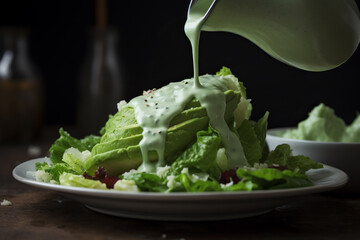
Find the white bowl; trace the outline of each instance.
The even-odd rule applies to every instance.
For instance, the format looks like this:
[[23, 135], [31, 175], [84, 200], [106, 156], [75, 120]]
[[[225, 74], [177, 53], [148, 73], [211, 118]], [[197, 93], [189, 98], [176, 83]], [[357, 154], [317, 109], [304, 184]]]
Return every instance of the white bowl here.
[[289, 144], [293, 151], [293, 155], [304, 155], [310, 157], [315, 161], [329, 165], [343, 170], [349, 177], [349, 181], [343, 189], [343, 192], [347, 192], [360, 193], [360, 143], [347, 143], [329, 142], [325, 142], [284, 138], [277, 135], [278, 133], [286, 131], [287, 128], [268, 129], [266, 140], [270, 150], [275, 149], [277, 145], [286, 143]]

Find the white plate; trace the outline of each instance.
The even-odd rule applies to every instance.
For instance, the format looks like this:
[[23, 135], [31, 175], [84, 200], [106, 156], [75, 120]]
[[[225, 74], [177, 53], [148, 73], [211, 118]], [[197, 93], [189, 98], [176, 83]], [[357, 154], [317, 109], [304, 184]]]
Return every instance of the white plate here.
[[31, 177], [27, 175], [27, 171], [35, 171], [35, 162], [42, 162], [47, 160], [44, 158], [39, 158], [22, 163], [13, 170], [13, 176], [19, 181], [33, 186], [55, 191], [69, 198], [80, 202], [84, 204], [89, 208], [95, 211], [110, 215], [142, 219], [160, 220], [187, 221], [221, 220], [228, 219], [241, 218], [258, 215], [271, 211], [273, 209], [286, 203], [293, 198], [297, 196], [333, 190], [339, 188], [345, 184], [349, 178], [343, 171], [326, 165], [323, 169], [311, 170], [307, 173], [316, 185], [310, 187], [276, 190], [263, 190], [248, 192], [219, 192], [197, 193], [137, 193], [123, 192], [111, 190], [102, 190], [64, 186], [38, 182]]

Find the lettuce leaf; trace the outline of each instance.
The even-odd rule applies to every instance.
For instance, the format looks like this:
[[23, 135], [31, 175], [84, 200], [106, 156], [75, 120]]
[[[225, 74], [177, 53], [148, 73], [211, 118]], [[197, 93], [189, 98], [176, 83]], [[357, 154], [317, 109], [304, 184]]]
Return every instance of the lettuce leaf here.
[[182, 153], [172, 164], [167, 174], [170, 175], [179, 175], [184, 168], [188, 168], [191, 173], [201, 172], [205, 172], [211, 174], [209, 175], [216, 178], [220, 175], [220, 170], [216, 162], [217, 152], [221, 143], [221, 139], [218, 133], [213, 129], [209, 127], [208, 131], [199, 131], [197, 134], [197, 141], [191, 146]]
[[128, 180], [133, 180], [136, 184], [139, 189], [144, 192], [164, 192], [168, 190], [168, 188], [164, 180], [158, 176], [154, 174], [143, 172], [135, 172], [137, 173], [130, 174], [123, 177], [123, 179]]
[[[230, 80], [234, 82], [234, 83], [230, 85], [236, 85], [236, 87], [234, 86], [229, 88], [235, 90], [240, 91], [242, 97], [246, 99], [247, 97], [246, 92], [246, 88], [243, 83], [243, 82], [238, 81], [238, 77], [237, 79], [232, 73], [230, 69], [224, 66], [215, 74], [218, 76], [224, 76], [222, 77], [228, 76]], [[249, 115], [247, 116], [250, 116], [251, 110], [251, 104], [249, 104]]]
[[251, 124], [249, 120], [245, 119], [243, 121], [237, 130], [239, 135], [240, 141], [243, 147], [245, 155], [250, 166], [252, 166], [259, 161], [262, 156], [262, 150], [260, 142], [256, 134], [254, 129]]
[[324, 166], [323, 165], [314, 161], [311, 158], [301, 155], [292, 156], [292, 151], [289, 145], [287, 144], [282, 144], [277, 146], [274, 150], [269, 153], [268, 157], [265, 162], [269, 165], [273, 165], [275, 164], [288, 167], [290, 170], [297, 171], [300, 173], [304, 173], [309, 170], [312, 169], [316, 169], [321, 168]]
[[274, 168], [265, 168], [252, 170], [250, 169], [246, 169], [239, 168], [237, 171], [237, 175], [243, 180], [241, 181], [246, 183], [250, 182], [255, 185], [251, 190], [264, 190], [273, 189], [294, 188], [301, 187], [312, 186], [313, 184], [306, 174], [303, 174], [289, 170], [281, 170]]
[[62, 162], [62, 158], [65, 151], [67, 149], [71, 147], [78, 149], [80, 151], [91, 150], [96, 144], [100, 142], [100, 136], [96, 136], [92, 135], [86, 137], [80, 140], [70, 136], [71, 135], [62, 128], [60, 128], [59, 131], [60, 136], [52, 145], [49, 150], [50, 154], [50, 160], [54, 163], [60, 163]]
[[215, 74], [218, 76], [223, 76], [232, 75], [232, 73], [230, 69], [231, 68], [228, 68], [224, 66]]
[[62, 158], [62, 162], [53, 164], [49, 164], [45, 162], [41, 163], [36, 163], [35, 167], [37, 171], [42, 170], [52, 175], [52, 179], [59, 183], [59, 178], [61, 174], [66, 173], [74, 173], [82, 175], [85, 171], [84, 168], [83, 163], [86, 159], [86, 158], [90, 157], [90, 152], [87, 150], [80, 152], [78, 149], [71, 147], [67, 149], [66, 149], [64, 153]]
[[106, 184], [103, 183], [98, 180], [93, 180], [84, 178], [82, 175], [78, 175], [64, 172], [64, 173], [60, 175], [59, 180], [60, 184], [66, 186], [81, 187], [88, 188], [101, 189], [105, 190], [107, 189]]
[[175, 188], [170, 190], [171, 191], [176, 191], [197, 192], [201, 192], [218, 191], [222, 191], [220, 184], [217, 181], [213, 180], [204, 181], [199, 179], [199, 180], [194, 181], [190, 179], [189, 175], [185, 173], [183, 173], [175, 177], [176, 182], [180, 183], [180, 185], [179, 186]]
[[72, 147], [64, 151], [62, 161], [66, 163], [70, 169], [79, 174], [83, 174], [85, 171], [84, 163], [91, 155], [90, 151], [86, 150], [82, 152], [81, 152], [77, 149]]
[[60, 175], [67, 172], [68, 173], [73, 173], [75, 172], [71, 170], [67, 164], [63, 163], [59, 163], [52, 165], [49, 164], [45, 162], [41, 163], [36, 163], [35, 167], [37, 171], [42, 170], [52, 175], [52, 180], [54, 180], [59, 183], [59, 179]]
[[225, 191], [251, 191], [259, 188], [257, 184], [252, 182], [253, 181], [241, 181], [235, 184], [232, 184], [226, 185], [222, 188], [224, 192]]
[[240, 141], [243, 147], [245, 155], [249, 164], [252, 166], [256, 163], [262, 162], [262, 159], [266, 158], [268, 154], [268, 147], [265, 140], [266, 139], [267, 123], [269, 113], [267, 111], [262, 118], [255, 122], [245, 119], [243, 121], [237, 130], [238, 136], [239, 134]]
[[256, 135], [259, 140], [261, 149], [262, 149], [262, 157], [259, 162], [263, 162], [267, 157], [269, 152], [269, 150], [268, 146], [266, 142], [266, 137], [268, 125], [268, 122], [269, 112], [266, 112], [263, 117], [259, 119], [256, 123], [254, 127], [254, 130]]

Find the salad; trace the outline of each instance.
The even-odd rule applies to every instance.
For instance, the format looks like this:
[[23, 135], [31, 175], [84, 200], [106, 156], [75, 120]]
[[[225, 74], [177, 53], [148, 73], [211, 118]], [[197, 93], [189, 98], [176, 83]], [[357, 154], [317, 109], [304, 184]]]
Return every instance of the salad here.
[[[248, 191], [302, 187], [314, 185], [305, 173], [310, 169], [322, 168], [322, 165], [305, 156], [293, 156], [289, 145], [283, 144], [270, 152], [265, 140], [269, 113], [265, 113], [263, 117], [255, 121], [251, 119], [252, 104], [247, 97], [245, 87], [231, 72], [229, 68], [223, 67], [217, 74], [200, 76], [200, 81], [204, 88], [210, 89], [217, 97], [215, 102], [208, 101], [209, 95], [201, 95], [202, 101], [185, 94], [191, 91], [192, 78], [175, 83], [171, 83], [163, 88], [150, 90], [129, 102], [121, 101], [118, 105], [118, 112], [110, 116], [99, 136], [91, 135], [81, 139], [76, 139], [63, 129], [59, 130], [60, 136], [50, 147], [50, 162], [36, 163], [36, 172], [32, 172], [37, 181], [70, 186], [118, 191], [147, 192], [197, 192], [220, 191]], [[216, 123], [208, 108], [214, 108], [219, 121], [225, 123], [225, 127]], [[217, 104], [224, 104], [223, 112]], [[235, 152], [239, 157], [233, 158]], [[222, 103], [217, 99], [223, 99]]]
[[345, 121], [336, 115], [334, 109], [331, 108], [323, 103], [320, 103], [319, 105], [313, 108], [309, 114], [308, 118], [302, 121], [298, 124], [297, 128], [293, 129], [289, 129], [282, 133], [279, 133], [278, 136], [288, 138], [303, 140], [307, 140], [327, 142], [344, 142], [353, 143], [360, 142], [360, 115], [357, 116], [350, 125], [346, 125]]

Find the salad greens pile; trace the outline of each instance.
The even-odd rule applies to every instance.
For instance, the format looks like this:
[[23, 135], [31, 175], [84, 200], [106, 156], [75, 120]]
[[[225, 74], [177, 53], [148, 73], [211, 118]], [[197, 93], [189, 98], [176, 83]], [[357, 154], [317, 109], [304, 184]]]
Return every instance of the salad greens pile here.
[[196, 192], [219, 191], [246, 191], [303, 187], [314, 185], [305, 173], [310, 169], [322, 168], [322, 165], [305, 156], [293, 156], [289, 145], [280, 145], [270, 152], [265, 140], [269, 113], [267, 112], [257, 121], [250, 120], [252, 105], [246, 97], [246, 90], [243, 84], [234, 77], [229, 68], [223, 67], [216, 75], [220, 78], [228, 78], [235, 79], [236, 88], [230, 87], [225, 93], [227, 106], [224, 118], [229, 126], [239, 138], [249, 165], [229, 169], [225, 150], [219, 132], [211, 126], [204, 110], [195, 99], [188, 103], [183, 112], [173, 119], [167, 132], [165, 153], [166, 157], [166, 166], [157, 167], [156, 172], [145, 172], [138, 169], [141, 163], [141, 152], [139, 148], [142, 130], [136, 122], [133, 109], [126, 107], [120, 107], [118, 113], [110, 117], [104, 128], [100, 132], [101, 136], [88, 136], [82, 139], [77, 139], [71, 136], [63, 129], [59, 130], [60, 136], [53, 144], [49, 150], [51, 163], [37, 163], [35, 176], [38, 181], [48, 182], [68, 186], [125, 191], [160, 192]]

